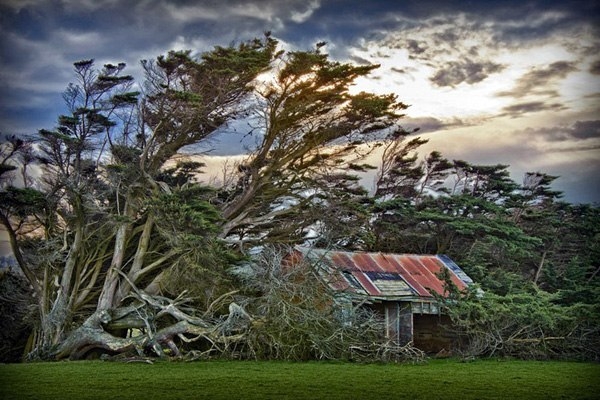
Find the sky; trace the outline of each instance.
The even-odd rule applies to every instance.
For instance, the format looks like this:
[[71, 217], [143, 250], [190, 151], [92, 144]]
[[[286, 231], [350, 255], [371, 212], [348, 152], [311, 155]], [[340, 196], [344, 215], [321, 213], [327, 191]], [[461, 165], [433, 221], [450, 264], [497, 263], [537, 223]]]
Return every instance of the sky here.
[[[152, 59], [171, 50], [189, 49], [196, 53], [262, 36], [268, 30], [287, 50], [311, 50], [318, 41], [327, 41], [326, 52], [336, 61], [381, 65], [369, 78], [361, 78], [353, 90], [397, 94], [399, 100], [409, 105], [403, 124], [408, 129], [420, 127], [420, 136], [430, 140], [420, 153], [423, 158], [430, 150], [439, 150], [448, 159], [461, 159], [478, 164], [509, 164], [512, 177], [519, 183], [526, 171], [539, 171], [559, 176], [553, 188], [565, 192], [564, 201], [600, 203], [600, 3], [596, 1], [519, 1], [269, 0], [200, 0], [0, 0], [0, 132], [6, 134], [28, 134], [54, 127], [58, 115], [65, 112], [61, 94], [73, 77], [73, 61], [94, 58], [97, 64], [126, 62], [127, 72], [141, 79], [141, 59]], [[226, 136], [215, 142], [215, 155], [234, 155], [244, 151], [238, 136]]]

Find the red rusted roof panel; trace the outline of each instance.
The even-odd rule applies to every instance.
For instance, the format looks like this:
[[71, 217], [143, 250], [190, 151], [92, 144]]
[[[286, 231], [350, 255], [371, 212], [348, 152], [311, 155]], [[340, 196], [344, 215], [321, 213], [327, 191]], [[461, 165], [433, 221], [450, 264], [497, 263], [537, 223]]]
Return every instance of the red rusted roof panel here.
[[419, 286], [419, 294], [426, 297], [433, 297], [429, 290], [431, 286], [427, 275], [422, 266], [419, 262], [409, 255], [402, 255], [397, 257], [401, 264], [410, 275], [413, 279], [417, 281]]
[[384, 270], [371, 255], [371, 253], [354, 253], [352, 258], [355, 264], [361, 271], [365, 272], [370, 271], [379, 272], [383, 272]]
[[456, 285], [458, 289], [462, 291], [463, 290], [467, 288], [467, 284], [460, 279], [451, 269], [450, 277], [451, 281]]
[[359, 269], [354, 263], [351, 257], [350, 257], [344, 252], [330, 252], [331, 259], [335, 266], [347, 269], [348, 270], [354, 270]]
[[387, 256], [381, 253], [375, 253], [377, 254], [373, 254], [373, 258], [377, 263], [385, 272], [392, 273], [398, 273], [402, 272], [398, 269], [399, 265], [399, 264], [395, 263], [395, 265], [392, 265], [392, 264], [388, 258], [389, 257], [391, 258], [392, 255], [387, 255]]
[[[398, 296], [400, 285], [391, 283], [393, 280], [403, 281], [411, 288], [400, 291], [409, 294], [411, 289], [415, 295], [422, 297], [433, 297], [433, 292], [444, 296], [444, 281], [438, 276], [444, 268], [449, 272], [452, 282], [461, 290], [467, 287], [472, 281], [455, 263], [446, 256], [389, 254], [357, 252], [358, 253], [301, 248], [301, 252], [315, 261], [322, 259], [328, 264], [328, 268], [331, 274], [335, 274], [350, 273], [369, 296]], [[347, 283], [347, 277], [340, 280], [332, 279], [330, 285], [335, 290], [352, 288]], [[390, 292], [386, 294], [386, 288], [390, 288]], [[379, 281], [381, 288], [376, 287]], [[372, 281], [368, 276], [372, 276]]]
[[443, 264], [438, 264], [437, 258], [433, 257], [412, 257], [414, 262], [420, 264], [421, 268], [420, 269], [423, 273], [423, 278], [426, 282], [425, 284], [428, 289], [435, 292], [440, 295], [444, 295], [444, 282], [438, 276], [444, 267]]

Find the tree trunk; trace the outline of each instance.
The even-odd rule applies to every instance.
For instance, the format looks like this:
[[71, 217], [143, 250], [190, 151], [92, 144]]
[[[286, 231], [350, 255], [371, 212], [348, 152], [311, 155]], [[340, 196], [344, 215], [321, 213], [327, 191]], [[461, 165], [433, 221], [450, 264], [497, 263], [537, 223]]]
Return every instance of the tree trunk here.
[[71, 359], [81, 359], [91, 350], [96, 348], [105, 350], [116, 353], [121, 353], [135, 348], [140, 352], [141, 340], [136, 338], [118, 338], [104, 331], [103, 325], [111, 321], [111, 314], [106, 310], [96, 311], [96, 312], [86, 320], [83, 325], [73, 332], [70, 335], [65, 341], [63, 341], [54, 355], [56, 359], [70, 358]]
[[[69, 305], [72, 305], [71, 292], [73, 275], [78, 261], [83, 243], [83, 224], [80, 218], [77, 224], [76, 223], [74, 240], [70, 247], [70, 251], [61, 277], [58, 291], [49, 313], [42, 319], [43, 341], [43, 345], [56, 345], [61, 341], [65, 333], [65, 326], [69, 321], [72, 316], [72, 310]], [[51, 290], [52, 284], [50, 281], [45, 288], [45, 290]]]
[[[252, 320], [243, 308], [234, 303], [230, 304], [228, 317], [214, 324], [197, 317], [189, 315], [179, 309], [173, 301], [165, 303], [166, 299], [159, 296], [155, 297], [142, 293], [137, 296], [141, 303], [111, 310], [97, 310], [77, 329], [71, 333], [67, 339], [63, 341], [53, 354], [54, 359], [84, 359], [90, 351], [96, 350], [113, 355], [133, 352], [137, 356], [153, 353], [154, 356], [165, 357], [164, 347], [169, 349], [173, 355], [178, 356], [182, 354], [174, 341], [178, 338], [186, 342], [203, 339], [217, 349], [224, 350], [227, 343], [240, 339], [240, 332], [248, 329]], [[109, 331], [144, 327], [144, 332], [134, 337], [115, 337]], [[156, 329], [157, 320], [164, 316], [177, 321], [161, 329]], [[194, 336], [189, 340], [185, 335]]]
[[541, 275], [542, 270], [544, 265], [547, 253], [547, 251], [544, 251], [540, 262], [535, 272], [533, 282], [536, 286], [537, 284], [539, 279]]
[[[143, 231], [139, 240], [137, 249], [136, 250], [131, 267], [127, 276], [134, 284], [138, 278], [143, 267], [145, 258], [150, 242], [151, 235], [154, 224], [154, 219], [153, 214], [149, 213], [145, 222]], [[122, 299], [125, 298], [131, 289], [129, 282], [122, 282], [114, 300], [114, 304], [119, 304]]]
[[[130, 222], [121, 222], [116, 234], [113, 255], [110, 266], [108, 270], [100, 296], [98, 301], [97, 310], [107, 310], [117, 305], [115, 304], [116, 292], [123, 263], [126, 247], [127, 238], [130, 227]], [[133, 216], [130, 210], [128, 198], [124, 208], [124, 217], [129, 218]]]

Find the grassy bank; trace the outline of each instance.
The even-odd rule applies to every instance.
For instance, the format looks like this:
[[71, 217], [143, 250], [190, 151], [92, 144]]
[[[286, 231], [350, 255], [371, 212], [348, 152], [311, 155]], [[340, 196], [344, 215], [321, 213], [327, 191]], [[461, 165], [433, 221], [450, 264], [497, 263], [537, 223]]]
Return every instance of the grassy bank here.
[[600, 364], [561, 362], [535, 362], [486, 360], [464, 363], [450, 360], [434, 360], [422, 365], [366, 365], [343, 363], [228, 362], [201, 362], [185, 363], [161, 362], [153, 364], [101, 362], [69, 362], [0, 365], [0, 399], [9, 399], [174, 399], [389, 399], [393, 398], [428, 399], [600, 399]]

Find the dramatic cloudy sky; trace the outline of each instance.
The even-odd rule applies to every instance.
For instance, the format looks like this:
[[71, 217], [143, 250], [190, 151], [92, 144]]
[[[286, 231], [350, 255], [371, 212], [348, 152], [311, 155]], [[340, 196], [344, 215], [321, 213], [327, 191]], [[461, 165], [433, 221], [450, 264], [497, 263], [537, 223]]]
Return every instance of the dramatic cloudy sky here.
[[[269, 30], [289, 49], [309, 49], [318, 41], [328, 41], [326, 49], [334, 59], [364, 64], [382, 64], [372, 77], [361, 81], [356, 89], [383, 93], [396, 92], [401, 100], [411, 105], [407, 112], [406, 127], [421, 127], [421, 135], [431, 140], [426, 150], [437, 149], [450, 159], [463, 159], [475, 163], [510, 163], [514, 179], [520, 180], [524, 171], [540, 171], [561, 176], [555, 187], [566, 192], [565, 200], [575, 202], [600, 202], [600, 60], [599, 9], [597, 1], [517, 1], [271, 0], [239, 1], [219, 0], [1, 0], [0, 5], [0, 91], [0, 132], [22, 134], [53, 127], [57, 115], [62, 112], [61, 92], [72, 78], [72, 62], [93, 57], [99, 63], [125, 61], [132, 75], [140, 77], [139, 60], [153, 58], [172, 49], [208, 50], [214, 45], [225, 45], [256, 37]], [[229, 145], [219, 153], [235, 153], [238, 147]]]

